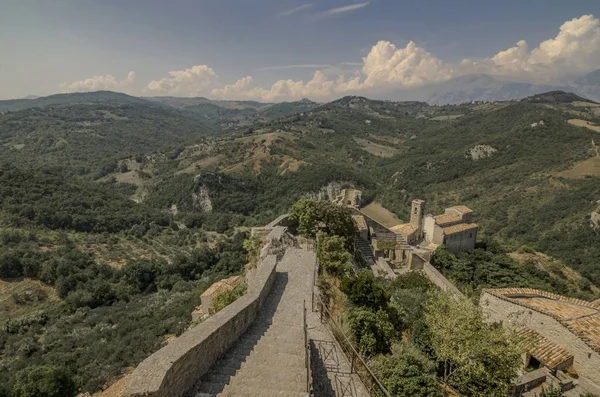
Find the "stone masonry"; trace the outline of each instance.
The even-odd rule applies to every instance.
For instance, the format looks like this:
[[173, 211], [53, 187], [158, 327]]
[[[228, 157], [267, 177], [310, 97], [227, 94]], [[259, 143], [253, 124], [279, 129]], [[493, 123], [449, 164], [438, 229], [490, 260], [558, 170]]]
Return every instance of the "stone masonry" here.
[[247, 329], [254, 320], [269, 292], [275, 278], [276, 257], [271, 255], [262, 263], [254, 277], [248, 282], [248, 292], [240, 298], [200, 324], [186, 332], [169, 344], [153, 354], [142, 362], [134, 371], [128, 381], [123, 392], [122, 397], [148, 396], [159, 397], [178, 397], [185, 396], [193, 387], [201, 376], [207, 372], [212, 366]]
[[[500, 322], [509, 327], [515, 329], [526, 327], [534, 330], [547, 339], [561, 346], [574, 356], [574, 366], [579, 376], [579, 383], [587, 390], [600, 394], [600, 354], [571, 330], [565, 326], [560, 318], [534, 309], [502, 297], [493, 290], [484, 290], [480, 299], [480, 305], [489, 318], [490, 322]], [[553, 299], [553, 294], [529, 289], [523, 289], [548, 296], [540, 298], [549, 300]], [[572, 300], [572, 304], [576, 304], [578, 300], [567, 298]], [[592, 307], [591, 303], [585, 301], [585, 305]]]
[[256, 396], [273, 397], [278, 396], [307, 397], [304, 340], [302, 322], [307, 283], [310, 287], [311, 273], [310, 264], [304, 263], [300, 260], [303, 250], [296, 248], [288, 248], [282, 260], [278, 265], [274, 285], [263, 307], [256, 320], [248, 330], [202, 379], [195, 392], [195, 397]]

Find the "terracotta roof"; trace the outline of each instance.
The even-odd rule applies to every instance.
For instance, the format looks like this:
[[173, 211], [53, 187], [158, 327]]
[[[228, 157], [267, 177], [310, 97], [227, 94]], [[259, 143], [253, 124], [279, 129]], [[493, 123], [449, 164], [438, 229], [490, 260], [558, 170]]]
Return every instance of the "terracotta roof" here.
[[453, 223], [460, 222], [463, 218], [459, 215], [453, 214], [441, 214], [443, 215], [438, 215], [434, 217], [436, 225], [442, 226], [447, 225]]
[[214, 283], [207, 289], [202, 293], [202, 297], [214, 296], [215, 294], [219, 294], [226, 291], [231, 290], [241, 283], [243, 280], [243, 276], [232, 276], [232, 277], [218, 281]]
[[551, 317], [560, 323], [595, 351], [600, 353], [600, 308], [596, 303], [568, 297], [539, 290], [528, 288], [504, 288], [502, 289], [485, 289], [484, 291], [490, 294], [507, 301], [530, 309]]
[[468, 207], [463, 205], [460, 205], [456, 206], [450, 207], [451, 209], [455, 209], [464, 214], [468, 213], [472, 213], [473, 211]]
[[367, 230], [368, 228], [367, 223], [363, 215], [352, 215], [352, 217], [356, 225], [359, 230]]
[[477, 229], [478, 225], [474, 223], [466, 224], [467, 223], [462, 223], [460, 224], [459, 224], [443, 228], [443, 231], [444, 235], [450, 235], [462, 232], [469, 230]]
[[536, 332], [528, 328], [524, 328], [516, 332], [518, 346], [549, 368], [554, 369], [559, 365], [573, 359], [573, 355], [564, 348], [540, 335]]
[[399, 224], [389, 229], [393, 231], [393, 232], [401, 234], [405, 236], [412, 235], [415, 231], [416, 233], [417, 228], [415, 225], [408, 223], [410, 224]]

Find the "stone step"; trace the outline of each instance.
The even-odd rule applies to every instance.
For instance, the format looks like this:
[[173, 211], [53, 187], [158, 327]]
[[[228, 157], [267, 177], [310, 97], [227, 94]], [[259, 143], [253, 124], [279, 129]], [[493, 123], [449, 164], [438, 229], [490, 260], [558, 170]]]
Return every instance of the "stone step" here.
[[251, 342], [259, 343], [265, 341], [272, 343], [295, 343], [303, 344], [304, 334], [300, 326], [298, 329], [289, 329], [283, 328], [278, 332], [275, 328], [272, 332], [268, 332], [260, 336], [250, 335], [244, 335], [239, 339], [239, 343], [244, 344]]
[[298, 386], [292, 389], [274, 384], [268, 384], [259, 380], [255, 380], [254, 382], [235, 385], [229, 385], [220, 393], [216, 395], [219, 397], [307, 397], [308, 395], [305, 389], [306, 385]]
[[219, 397], [308, 397], [308, 394], [305, 392], [300, 392], [284, 390], [273, 389], [261, 387], [257, 389], [248, 389], [239, 391], [235, 390], [220, 393], [215, 396]]
[[247, 380], [254, 380], [263, 381], [266, 383], [274, 383], [284, 385], [302, 383], [306, 381], [306, 371], [304, 365], [300, 368], [292, 368], [285, 371], [273, 371], [273, 368], [263, 367], [249, 367], [245, 370], [243, 378], [236, 378], [235, 383], [239, 382], [243, 383]]

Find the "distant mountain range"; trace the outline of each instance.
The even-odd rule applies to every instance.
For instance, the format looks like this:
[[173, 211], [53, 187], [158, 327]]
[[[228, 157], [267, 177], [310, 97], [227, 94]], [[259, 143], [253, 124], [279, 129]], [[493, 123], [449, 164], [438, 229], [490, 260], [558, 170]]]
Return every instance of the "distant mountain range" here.
[[433, 105], [453, 104], [477, 101], [491, 101], [520, 99], [545, 92], [558, 90], [574, 93], [586, 98], [596, 101], [600, 101], [600, 69], [574, 80], [570, 84], [554, 85], [543, 85], [503, 80], [493, 76], [485, 74], [464, 75], [436, 85], [426, 87], [421, 94], [424, 98], [414, 98], [424, 100]]
[[[463, 75], [440, 83], [418, 88], [393, 92], [385, 98], [396, 101], [419, 101], [434, 105], [458, 104], [476, 101], [495, 101], [518, 100], [551, 91], [561, 91], [573, 93], [600, 103], [600, 68], [590, 73], [563, 84], [538, 84], [505, 80], [499, 77], [486, 74]], [[244, 100], [214, 100], [203, 97], [186, 98], [176, 97], [136, 97], [108, 91], [100, 91], [93, 93], [58, 94], [45, 97], [38, 97], [31, 95], [21, 99], [0, 101], [0, 112], [19, 110], [35, 107], [56, 106], [65, 103], [91, 103], [114, 102], [163, 106], [196, 111], [203, 114], [226, 110], [231, 113], [245, 116], [252, 114], [270, 117], [309, 111], [317, 107], [318, 103], [305, 99], [299, 101], [276, 103], [267, 103]], [[376, 97], [378, 93], [372, 93], [368, 96]]]

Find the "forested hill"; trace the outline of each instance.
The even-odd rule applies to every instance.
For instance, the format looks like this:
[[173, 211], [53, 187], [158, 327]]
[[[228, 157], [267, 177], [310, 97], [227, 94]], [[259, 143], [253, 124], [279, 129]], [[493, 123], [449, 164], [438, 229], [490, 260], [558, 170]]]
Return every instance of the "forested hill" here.
[[[520, 286], [543, 273], [543, 285], [562, 293], [563, 283], [554, 279], [565, 274], [577, 281], [564, 291], [587, 298], [597, 293], [592, 284], [600, 285], [600, 234], [590, 226], [590, 215], [600, 201], [600, 105], [571, 94], [552, 92], [518, 101], [472, 103], [448, 106], [430, 106], [422, 102], [391, 102], [349, 96], [323, 105], [306, 100], [280, 104], [266, 104], [244, 101], [215, 101], [204, 98], [139, 98], [108, 92], [67, 94], [29, 100], [0, 101], [0, 318], [9, 319], [0, 333], [0, 396], [11, 395], [15, 382], [47, 377], [64, 380], [79, 391], [96, 392], [188, 326], [200, 293], [214, 279], [242, 271], [246, 253], [242, 246], [246, 227], [265, 223], [285, 212], [302, 196], [324, 197], [348, 185], [363, 190], [364, 201], [378, 201], [406, 221], [410, 200], [420, 198], [427, 200], [427, 212], [436, 213], [457, 202], [474, 208], [485, 244], [502, 249], [461, 259], [461, 282], [476, 289], [488, 286]], [[498, 251], [523, 259], [524, 272], [514, 270], [521, 265]], [[530, 261], [536, 250], [546, 255], [544, 261]], [[484, 269], [495, 277], [477, 278], [477, 269]], [[76, 347], [94, 345], [93, 353]]]

